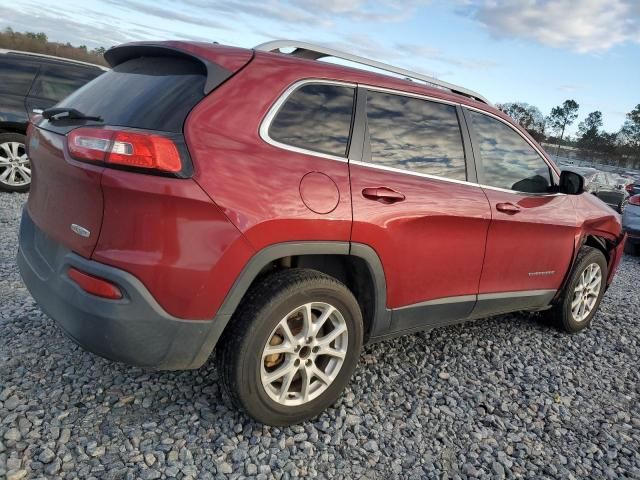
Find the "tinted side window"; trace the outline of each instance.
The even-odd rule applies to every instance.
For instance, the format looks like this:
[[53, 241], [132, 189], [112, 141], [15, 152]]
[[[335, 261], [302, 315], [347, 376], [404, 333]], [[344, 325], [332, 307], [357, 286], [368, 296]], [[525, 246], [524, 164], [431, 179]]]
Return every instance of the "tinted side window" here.
[[290, 95], [273, 120], [269, 129], [269, 135], [273, 140], [293, 146], [328, 154], [344, 157], [347, 153], [354, 99], [354, 88], [336, 85], [311, 84], [303, 86]]
[[491, 186], [529, 193], [547, 193], [551, 185], [550, 172], [548, 165], [532, 147], [517, 133], [507, 125], [489, 116], [471, 111], [471, 117], [473, 130], [478, 143], [484, 172], [484, 183]]
[[103, 72], [97, 69], [86, 69], [63, 65], [43, 65], [31, 91], [29, 96], [33, 96], [57, 101], [61, 100], [69, 95], [79, 88], [93, 79]]
[[8, 55], [0, 55], [0, 92], [16, 95], [26, 96], [38, 71], [38, 65], [30, 61], [16, 58], [12, 58]]
[[465, 157], [460, 128], [455, 107], [421, 99], [371, 91], [367, 96], [367, 116], [371, 153], [371, 162], [380, 165], [409, 170], [415, 172], [466, 181]]

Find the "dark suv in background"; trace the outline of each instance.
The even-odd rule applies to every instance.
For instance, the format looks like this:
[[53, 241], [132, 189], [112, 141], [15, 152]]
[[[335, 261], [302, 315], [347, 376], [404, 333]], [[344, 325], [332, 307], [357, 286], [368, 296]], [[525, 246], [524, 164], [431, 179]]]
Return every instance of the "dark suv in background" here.
[[30, 114], [50, 107], [105, 71], [105, 67], [57, 57], [31, 53], [0, 49], [0, 189], [11, 191], [28, 191], [31, 181], [31, 170], [29, 160], [25, 151], [25, 136]]

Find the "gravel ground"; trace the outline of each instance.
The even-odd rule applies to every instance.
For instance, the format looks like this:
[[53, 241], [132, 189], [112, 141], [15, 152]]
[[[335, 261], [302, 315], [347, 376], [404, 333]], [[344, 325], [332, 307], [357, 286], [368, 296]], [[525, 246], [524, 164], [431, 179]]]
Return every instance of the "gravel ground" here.
[[639, 259], [626, 257], [591, 329], [574, 337], [557, 331], [531, 315], [510, 315], [397, 339], [365, 348], [357, 371], [342, 399], [315, 421], [284, 429], [261, 426], [227, 405], [216, 382], [218, 374], [213, 363], [190, 372], [152, 373], [104, 360], [77, 347], [38, 309], [21, 282], [14, 260], [20, 211], [26, 195], [0, 194], [0, 478], [189, 478], [292, 477], [461, 478], [549, 477], [554, 478], [640, 478], [640, 420], [639, 387], [640, 330]]

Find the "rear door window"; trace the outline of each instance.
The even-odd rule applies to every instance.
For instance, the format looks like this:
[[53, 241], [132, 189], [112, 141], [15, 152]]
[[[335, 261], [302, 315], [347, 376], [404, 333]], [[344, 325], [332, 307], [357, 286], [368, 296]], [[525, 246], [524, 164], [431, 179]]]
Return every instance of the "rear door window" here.
[[27, 59], [16, 58], [11, 55], [7, 54], [5, 55], [0, 55], [0, 93], [23, 96], [27, 95], [32, 85], [39, 68], [37, 64]]
[[272, 121], [268, 131], [269, 137], [277, 142], [295, 147], [336, 156], [346, 157], [348, 148], [355, 93], [355, 88], [347, 86], [326, 84], [309, 84], [301, 87], [289, 96]]
[[466, 180], [465, 155], [460, 127], [455, 106], [401, 95], [369, 91], [367, 95], [367, 122], [370, 141], [371, 157], [369, 161], [373, 164], [441, 177], [459, 180]]
[[180, 133], [188, 113], [204, 96], [204, 87], [206, 79], [206, 70], [201, 62], [186, 58], [164, 57], [143, 57], [126, 61], [101, 75], [62, 101], [58, 106], [74, 108], [86, 115], [101, 117], [106, 125], [121, 126]]
[[472, 130], [478, 145], [484, 177], [483, 183], [490, 186], [527, 193], [548, 193], [552, 184], [550, 168], [544, 160], [524, 138], [510, 127], [504, 123], [487, 115], [473, 111], [469, 111], [472, 125]]
[[89, 68], [81, 68], [71, 65], [59, 64], [43, 64], [30, 93], [30, 96], [52, 100], [57, 102], [68, 96], [76, 90], [95, 78], [103, 72], [102, 70]]

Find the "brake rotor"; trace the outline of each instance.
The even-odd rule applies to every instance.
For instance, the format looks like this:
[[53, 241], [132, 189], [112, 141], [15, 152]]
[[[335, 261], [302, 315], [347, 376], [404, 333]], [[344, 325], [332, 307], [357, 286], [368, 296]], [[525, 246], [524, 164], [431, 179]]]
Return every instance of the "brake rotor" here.
[[[266, 368], [272, 368], [278, 365], [282, 362], [284, 358], [284, 354], [272, 354], [266, 356], [264, 362]], [[278, 334], [274, 334], [270, 340], [269, 343], [270, 346], [275, 346], [279, 345], [283, 343], [283, 338]]]
[[[278, 354], [272, 354], [265, 356], [264, 363], [265, 368], [271, 369], [277, 366], [283, 362], [285, 356], [282, 352]], [[298, 335], [302, 330], [303, 324], [302, 314], [297, 314], [296, 316], [290, 319], [291, 322], [289, 326], [292, 334], [294, 336]], [[269, 346], [276, 346], [282, 344], [284, 340], [280, 334], [276, 333], [271, 338], [269, 342]]]

